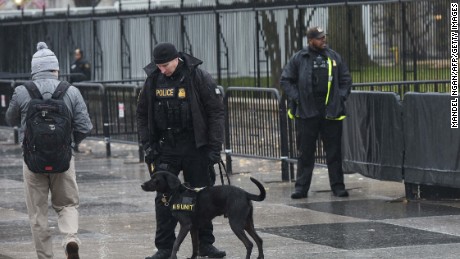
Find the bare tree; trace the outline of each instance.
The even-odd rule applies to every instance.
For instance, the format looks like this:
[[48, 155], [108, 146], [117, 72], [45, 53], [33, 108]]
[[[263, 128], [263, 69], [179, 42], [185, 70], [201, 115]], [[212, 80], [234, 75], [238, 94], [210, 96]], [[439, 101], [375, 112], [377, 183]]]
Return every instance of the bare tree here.
[[271, 10], [261, 12], [262, 24], [262, 29], [264, 33], [265, 39], [265, 49], [268, 60], [270, 65], [271, 79], [271, 87], [279, 88], [279, 82], [281, 71], [281, 51], [278, 32], [277, 27], [277, 22], [275, 19], [274, 12]]
[[[286, 16], [286, 20], [276, 20], [275, 15], [275, 11], [271, 10], [265, 11], [260, 11], [261, 25], [265, 39], [265, 49], [270, 66], [270, 73], [271, 77], [270, 86], [272, 87], [279, 88], [279, 82], [282, 71], [282, 63], [289, 59], [292, 55], [295, 52], [302, 48], [301, 44], [303, 35], [301, 35], [303, 30], [298, 26], [303, 26], [303, 19], [302, 15], [297, 15], [296, 9], [289, 9], [278, 12], [287, 12]], [[278, 23], [284, 23], [285, 55], [282, 56], [280, 37], [278, 29], [279, 28]], [[276, 2], [273, 0], [264, 0], [261, 2]], [[298, 20], [300, 16], [301, 21]]]
[[[282, 70], [282, 63], [285, 63], [294, 53], [302, 48], [302, 39], [304, 35], [305, 27], [305, 15], [304, 10], [291, 8], [282, 12], [287, 12], [285, 21], [276, 20], [275, 13], [276, 11], [272, 10], [260, 11], [261, 25], [265, 41], [265, 46], [269, 61], [271, 77], [271, 86], [279, 89], [279, 81]], [[362, 6], [354, 5], [348, 5], [344, 6], [331, 6], [328, 10], [328, 27], [327, 29], [329, 41], [334, 49], [339, 52], [350, 65], [352, 70], [353, 67], [359, 68], [366, 64], [370, 64], [371, 60], [368, 54], [368, 47], [365, 42], [363, 21], [362, 14]], [[284, 23], [284, 45], [285, 49], [283, 58], [281, 55], [280, 33], [278, 30], [280, 22]], [[276, 2], [273, 0], [259, 0], [259, 2]]]
[[350, 70], [354, 67], [360, 67], [364, 64], [369, 64], [370, 59], [365, 41], [362, 14], [362, 6], [354, 5], [347, 5], [343, 6], [332, 6], [328, 8], [328, 26], [327, 30], [328, 36], [328, 41], [331, 45], [332, 48], [342, 55], [346, 61], [350, 64]]

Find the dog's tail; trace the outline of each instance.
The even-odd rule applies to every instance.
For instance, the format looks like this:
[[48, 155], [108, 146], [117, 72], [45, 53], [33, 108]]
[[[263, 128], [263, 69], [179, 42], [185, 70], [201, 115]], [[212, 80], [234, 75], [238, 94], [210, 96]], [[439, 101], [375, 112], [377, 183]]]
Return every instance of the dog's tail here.
[[261, 194], [257, 195], [249, 193], [247, 194], [249, 199], [251, 200], [258, 201], [263, 201], [266, 197], [266, 191], [264, 187], [260, 182], [255, 179], [251, 177], [250, 176], [250, 180], [254, 183], [255, 183], [258, 188], [259, 188]]

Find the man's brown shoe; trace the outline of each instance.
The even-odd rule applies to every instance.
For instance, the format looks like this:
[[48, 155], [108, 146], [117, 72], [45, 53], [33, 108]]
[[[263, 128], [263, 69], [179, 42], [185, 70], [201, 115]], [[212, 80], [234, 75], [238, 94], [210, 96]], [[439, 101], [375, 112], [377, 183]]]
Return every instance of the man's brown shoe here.
[[78, 244], [75, 242], [70, 242], [66, 245], [66, 249], [67, 259], [80, 259], [79, 254], [78, 252], [79, 248]]

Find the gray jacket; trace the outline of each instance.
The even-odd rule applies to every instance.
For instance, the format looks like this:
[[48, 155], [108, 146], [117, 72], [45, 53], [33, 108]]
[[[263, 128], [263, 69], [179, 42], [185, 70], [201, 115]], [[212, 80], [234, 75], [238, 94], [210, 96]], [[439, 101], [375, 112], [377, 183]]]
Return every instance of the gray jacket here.
[[[63, 98], [63, 99], [71, 114], [72, 120], [73, 131], [85, 134], [89, 134], [93, 127], [83, 98], [79, 90], [75, 86], [70, 86]], [[16, 87], [10, 102], [6, 115], [6, 122], [11, 126], [16, 126], [20, 125], [19, 134], [19, 140], [22, 142], [24, 134], [26, 115], [31, 98], [25, 86], [21, 85]], [[32, 79], [41, 93], [44, 99], [49, 99], [54, 92], [60, 82], [57, 76], [51, 72], [46, 71], [44, 72], [40, 72], [33, 75]]]

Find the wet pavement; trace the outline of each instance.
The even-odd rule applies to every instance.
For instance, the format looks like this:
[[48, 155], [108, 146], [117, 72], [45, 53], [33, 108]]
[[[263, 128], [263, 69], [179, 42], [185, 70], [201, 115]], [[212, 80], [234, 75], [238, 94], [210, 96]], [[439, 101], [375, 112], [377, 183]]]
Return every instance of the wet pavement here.
[[[258, 194], [257, 188], [248, 178], [252, 176], [262, 181], [267, 190], [267, 199], [262, 202], [254, 202], [254, 216], [256, 229], [264, 241], [265, 258], [457, 258], [460, 251], [460, 201], [405, 201], [404, 196], [404, 187], [402, 183], [378, 181], [355, 174], [346, 175], [346, 183], [350, 198], [335, 198], [329, 190], [327, 172], [323, 167], [316, 168], [308, 199], [291, 200], [290, 196], [295, 184], [281, 181], [280, 162], [250, 159], [234, 158], [232, 184]], [[154, 194], [141, 191], [140, 184], [148, 179], [145, 165], [138, 162], [137, 145], [113, 144], [111, 158], [106, 158], [104, 142], [92, 139], [84, 141], [80, 148], [83, 153], [76, 154], [77, 179], [80, 191], [80, 237], [83, 243], [80, 249], [82, 259], [107, 258], [114, 259], [143, 258], [154, 253]], [[27, 216], [22, 179], [22, 163], [20, 146], [13, 144], [13, 131], [0, 127], [0, 259], [19, 258], [36, 258]], [[217, 247], [227, 252], [227, 258], [244, 258], [245, 248], [232, 232], [225, 218], [219, 217], [213, 220]], [[66, 258], [60, 245], [61, 237], [57, 230], [57, 215], [50, 207], [49, 219], [54, 238], [54, 252], [57, 259]], [[191, 243], [189, 235], [179, 251], [179, 259], [191, 255]], [[253, 249], [252, 258], [257, 258], [257, 249]]]

